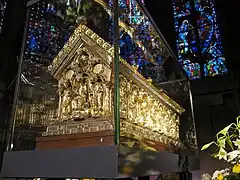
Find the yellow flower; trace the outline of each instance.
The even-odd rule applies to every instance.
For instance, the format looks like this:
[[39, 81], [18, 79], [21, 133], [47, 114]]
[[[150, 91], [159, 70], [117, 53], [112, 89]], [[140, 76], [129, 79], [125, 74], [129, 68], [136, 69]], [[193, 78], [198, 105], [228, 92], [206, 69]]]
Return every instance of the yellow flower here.
[[238, 173], [236, 174], [240, 173], [240, 164], [236, 164], [236, 166], [235, 164], [232, 170], [233, 173]]
[[223, 180], [224, 176], [220, 173], [219, 175], [218, 173], [217, 180]]

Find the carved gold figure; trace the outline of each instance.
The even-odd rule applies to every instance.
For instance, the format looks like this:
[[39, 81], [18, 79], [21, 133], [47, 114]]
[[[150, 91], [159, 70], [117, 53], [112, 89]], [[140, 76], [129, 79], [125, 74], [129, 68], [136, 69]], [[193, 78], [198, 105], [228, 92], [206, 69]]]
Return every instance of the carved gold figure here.
[[[112, 47], [92, 31], [84, 25], [80, 25], [70, 39], [65, 45], [62, 50], [49, 67], [50, 72], [59, 82], [59, 125], [49, 127], [45, 135], [51, 135], [75, 133], [94, 132], [100, 131], [113, 130], [113, 90], [114, 84], [113, 80], [114, 74], [112, 71], [112, 63], [113, 51]], [[121, 135], [137, 139], [147, 139], [168, 144], [172, 143], [179, 147], [179, 116], [185, 110], [163, 92], [157, 89], [146, 79], [125, 61], [121, 58], [120, 67], [120, 91]], [[69, 125], [61, 125], [61, 121], [70, 121]], [[82, 120], [77, 123], [70, 120]]]

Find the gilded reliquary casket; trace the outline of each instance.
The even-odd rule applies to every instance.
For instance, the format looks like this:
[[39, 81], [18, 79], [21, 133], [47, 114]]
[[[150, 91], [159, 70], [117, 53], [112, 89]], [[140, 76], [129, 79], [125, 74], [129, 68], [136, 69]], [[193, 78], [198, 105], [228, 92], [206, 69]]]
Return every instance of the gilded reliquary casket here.
[[[79, 25], [69, 40], [49, 67], [52, 76], [58, 80], [59, 105], [58, 122], [48, 127], [43, 136], [55, 136], [59, 135], [93, 133], [109, 131], [114, 133], [114, 120], [113, 112], [114, 108], [113, 99], [114, 94], [113, 90], [114, 86], [113, 57], [113, 47], [105, 41], [85, 25]], [[169, 97], [162, 91], [155, 88], [150, 82], [137, 72], [135, 68], [129, 65], [124, 59], [120, 58], [120, 101], [121, 131], [121, 143], [130, 146], [136, 145], [153, 150], [158, 150], [157, 145], [164, 145], [173, 148], [179, 148], [181, 145], [179, 138], [179, 117], [185, 110]]]

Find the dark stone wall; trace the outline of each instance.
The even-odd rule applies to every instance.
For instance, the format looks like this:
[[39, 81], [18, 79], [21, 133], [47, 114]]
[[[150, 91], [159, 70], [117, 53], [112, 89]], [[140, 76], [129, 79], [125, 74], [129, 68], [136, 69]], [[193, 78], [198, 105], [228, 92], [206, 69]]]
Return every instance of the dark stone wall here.
[[211, 141], [215, 138], [215, 134], [230, 123], [235, 121], [237, 116], [239, 115], [239, 111], [237, 93], [237, 87], [235, 81], [229, 76], [218, 76], [220, 77], [215, 77], [204, 80], [194, 81], [191, 84], [193, 96], [194, 107], [196, 127], [197, 128], [198, 142], [199, 146]]
[[217, 17], [218, 22], [220, 25], [220, 30], [222, 37], [223, 41], [223, 45], [226, 58], [228, 67], [229, 69], [239, 81], [240, 79], [239, 67], [240, 67], [239, 55], [240, 43], [239, 44], [240, 38], [239, 33], [239, 29], [237, 26], [240, 16], [238, 4], [238, 1], [234, 0], [224, 1], [226, 0], [217, 0], [216, 2], [215, 0], [216, 9], [218, 17]]
[[[197, 135], [198, 141], [199, 149], [205, 144], [212, 141], [216, 139], [216, 133], [231, 123], [236, 122], [236, 118], [239, 114], [239, 110], [237, 90], [236, 83], [229, 77], [224, 76], [220, 77], [214, 77], [210, 79], [191, 82], [192, 86], [194, 107], [195, 118]], [[223, 169], [230, 166], [223, 161], [220, 161], [212, 158], [211, 153], [215, 150], [214, 148], [207, 151], [201, 152], [199, 153], [200, 157], [200, 165], [201, 169], [199, 171], [193, 172], [193, 180], [201, 180], [200, 176], [204, 173], [212, 174], [215, 170], [219, 169]]]

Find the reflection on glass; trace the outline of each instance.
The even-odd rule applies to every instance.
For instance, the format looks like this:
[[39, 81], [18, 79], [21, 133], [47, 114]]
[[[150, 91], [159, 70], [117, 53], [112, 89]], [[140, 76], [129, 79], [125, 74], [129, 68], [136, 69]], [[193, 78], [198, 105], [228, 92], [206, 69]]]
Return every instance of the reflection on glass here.
[[[114, 41], [113, 26], [113, 6], [112, 1], [97, 0], [61, 1], [42, 1], [31, 7], [28, 29], [23, 68], [21, 76], [21, 93], [16, 114], [16, 124], [14, 150], [27, 149], [43, 149], [61, 147], [69, 147], [68, 137], [75, 142], [74, 146], [103, 145], [114, 144], [111, 140], [106, 140], [108, 136], [113, 137], [114, 127], [113, 115], [114, 109], [114, 79], [113, 64], [114, 52], [113, 45]], [[156, 151], [167, 151], [176, 152], [183, 147], [179, 133], [180, 117], [187, 110], [168, 95], [168, 90], [164, 91], [160, 86], [156, 89], [155, 85], [167, 80], [165, 67], [165, 63], [169, 60], [170, 53], [164, 42], [139, 4], [134, 0], [126, 1], [120, 0], [120, 16], [119, 20], [120, 32], [120, 93], [121, 145]], [[89, 144], [84, 144], [84, 138], [89, 138]], [[59, 141], [57, 146], [53, 141]], [[98, 141], [94, 140], [97, 136]]]
[[[197, 152], [197, 145], [196, 132], [195, 125], [193, 108], [190, 85], [188, 81], [184, 80], [178, 80], [176, 81], [169, 82], [165, 83], [162, 83], [158, 84], [157, 88], [162, 88], [167, 94], [186, 110], [181, 114], [181, 115], [179, 119], [180, 124], [179, 129], [179, 136], [181, 140], [181, 141], [188, 151]], [[199, 71], [200, 68], [193, 64], [192, 67], [193, 68], [199, 69], [194, 71]], [[193, 76], [196, 77], [197, 75]]]

